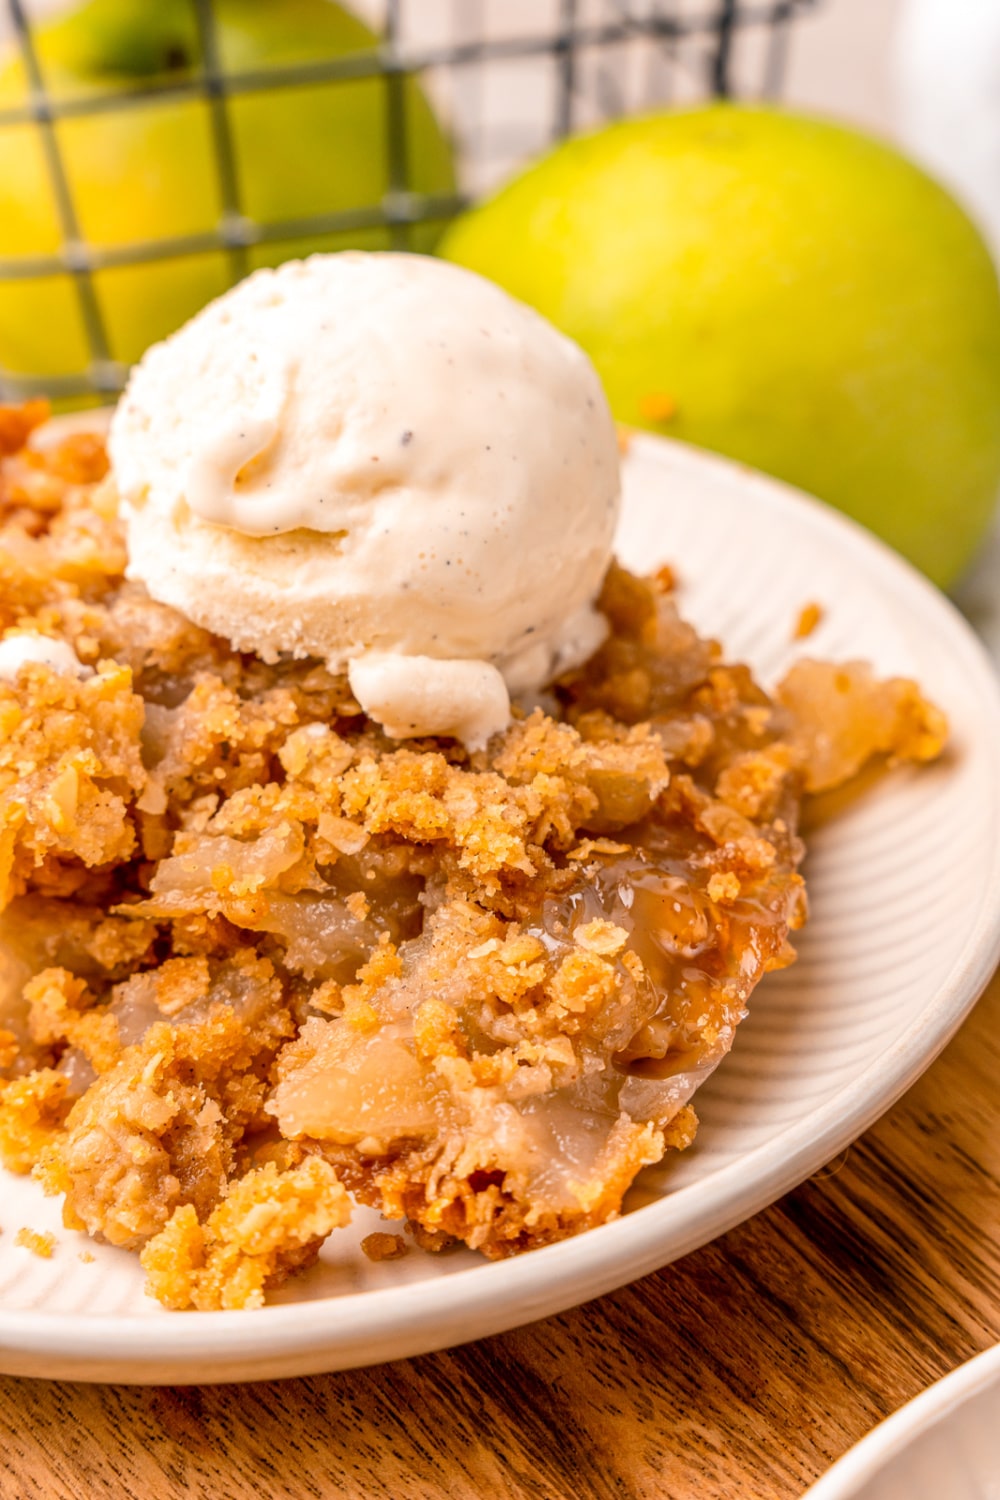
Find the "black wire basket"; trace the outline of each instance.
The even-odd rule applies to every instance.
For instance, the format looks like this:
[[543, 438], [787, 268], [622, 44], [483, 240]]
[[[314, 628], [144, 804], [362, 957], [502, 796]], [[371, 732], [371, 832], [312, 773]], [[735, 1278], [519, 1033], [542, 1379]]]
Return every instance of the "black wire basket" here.
[[253, 268], [314, 250], [354, 247], [430, 250], [447, 220], [545, 146], [572, 132], [656, 104], [692, 102], [712, 96], [769, 97], [780, 90], [789, 28], [815, 0], [350, 0], [344, 10], [319, 0], [147, 0], [100, 0], [82, 28], [79, 13], [38, 15], [21, 0], [0, 0], [7, 33], [0, 69], [0, 399], [15, 400], [45, 392], [61, 406], [100, 401], [118, 391], [140, 350]]

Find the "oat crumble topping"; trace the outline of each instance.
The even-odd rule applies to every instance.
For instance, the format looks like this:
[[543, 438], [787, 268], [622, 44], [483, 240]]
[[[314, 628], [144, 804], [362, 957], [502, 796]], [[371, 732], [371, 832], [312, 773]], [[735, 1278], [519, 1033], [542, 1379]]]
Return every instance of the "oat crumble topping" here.
[[[44, 406], [0, 410], [0, 630], [37, 631], [69, 643], [92, 675], [76, 678], [30, 662], [0, 696], [0, 1160], [63, 1196], [66, 1225], [141, 1254], [150, 1292], [170, 1308], [254, 1308], [270, 1288], [313, 1262], [326, 1236], [349, 1221], [352, 1198], [408, 1223], [416, 1244], [432, 1251], [458, 1240], [494, 1258], [545, 1244], [614, 1218], [636, 1173], [693, 1139], [692, 1092], [728, 1048], [759, 978], [794, 959], [789, 936], [806, 918], [797, 823], [801, 796], [845, 782], [873, 756], [929, 760], [942, 749], [945, 721], [911, 681], [878, 681], [864, 664], [799, 661], [772, 697], [678, 616], [669, 569], [645, 582], [612, 565], [600, 603], [612, 630], [599, 654], [474, 755], [450, 741], [391, 742], [361, 715], [346, 680], [307, 660], [269, 666], [201, 630], [124, 579], [125, 551], [102, 444], [90, 434], [31, 447]], [[371, 1234], [363, 1247], [376, 1260], [407, 1249], [397, 1235]]]
[[16, 1233], [14, 1242], [17, 1246], [27, 1249], [36, 1256], [43, 1259], [52, 1259], [56, 1244], [56, 1236], [50, 1232], [43, 1232], [24, 1227]]

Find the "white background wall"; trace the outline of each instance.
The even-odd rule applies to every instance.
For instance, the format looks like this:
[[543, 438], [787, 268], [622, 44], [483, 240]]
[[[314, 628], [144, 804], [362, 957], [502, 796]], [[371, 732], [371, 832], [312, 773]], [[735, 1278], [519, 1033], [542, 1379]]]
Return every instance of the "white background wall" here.
[[[815, 11], [796, 23], [790, 55], [786, 97], [796, 103], [825, 110], [884, 131], [891, 129], [886, 60], [893, 21], [898, 9], [898, 0], [819, 0]], [[482, 0], [404, 0], [404, 10], [432, 34], [457, 21], [467, 34], [490, 11], [509, 17], [512, 29], [525, 22], [534, 29], [546, 8], [546, 0], [503, 0], [490, 6]], [[40, 17], [66, 7], [66, 0], [26, 0], [29, 14]], [[346, 0], [352, 7], [376, 20], [383, 7], [379, 0]], [[0, 38], [10, 29], [4, 0], [0, 0]], [[672, 8], [683, 13], [684, 0]]]
[[784, 94], [788, 102], [836, 115], [889, 136], [893, 134], [893, 119], [888, 62], [893, 28], [900, 9], [899, 0], [827, 0], [815, 13], [802, 16], [793, 29]]

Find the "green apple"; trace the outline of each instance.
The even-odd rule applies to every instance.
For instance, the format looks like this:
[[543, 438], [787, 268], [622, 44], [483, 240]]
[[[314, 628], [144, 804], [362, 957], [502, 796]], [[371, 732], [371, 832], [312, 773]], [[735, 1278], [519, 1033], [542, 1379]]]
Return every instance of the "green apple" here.
[[[105, 112], [59, 119], [55, 128], [82, 237], [99, 248], [216, 230], [222, 214], [211, 111], [204, 99], [173, 99], [168, 94]], [[377, 208], [389, 184], [386, 78], [367, 78], [260, 90], [232, 96], [227, 103], [241, 210], [256, 222], [294, 221], [311, 215]], [[88, 0], [35, 32], [38, 55], [49, 92], [60, 98], [190, 81], [202, 63], [193, 0]], [[378, 41], [369, 27], [330, 0], [213, 0], [221, 60], [225, 72], [254, 72], [372, 49]], [[205, 251], [183, 257], [101, 270], [93, 278], [113, 357], [128, 362], [230, 284], [234, 265], [225, 251]], [[0, 370], [43, 376], [87, 367], [87, 344], [70, 278], [64, 276], [0, 282]], [[44, 255], [59, 250], [63, 237], [37, 126], [0, 127], [0, 258]], [[400, 88], [405, 112], [409, 186], [416, 192], [448, 195], [455, 183], [452, 148], [417, 83], [409, 78]], [[335, 235], [304, 236], [250, 248], [246, 261], [252, 268], [318, 249], [390, 246], [390, 231], [379, 227]], [[0, 63], [0, 109], [23, 101], [26, 89], [20, 58], [12, 50]], [[439, 229], [429, 224], [412, 231], [412, 249], [430, 249]]]
[[567, 142], [449, 229], [441, 253], [495, 279], [578, 340], [595, 361], [617, 417], [731, 456], [817, 494], [875, 530], [944, 587], [962, 571], [989, 520], [1000, 483], [1000, 296], [996, 273], [977, 230], [947, 192], [889, 147], [848, 128], [772, 108], [716, 105], [631, 119]]

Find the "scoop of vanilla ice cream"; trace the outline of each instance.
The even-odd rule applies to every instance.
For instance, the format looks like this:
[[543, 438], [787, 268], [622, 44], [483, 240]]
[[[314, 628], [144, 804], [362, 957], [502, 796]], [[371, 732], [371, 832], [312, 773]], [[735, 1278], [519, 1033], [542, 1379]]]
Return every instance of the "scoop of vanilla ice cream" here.
[[620, 495], [616, 432], [596, 373], [583, 352], [530, 309], [471, 272], [415, 254], [343, 252], [256, 272], [143, 357], [111, 422], [110, 455], [127, 525], [130, 575], [193, 620], [271, 662], [283, 654], [322, 657], [333, 670], [347, 670], [357, 700], [392, 736], [451, 734], [476, 747], [509, 721], [509, 695], [532, 692], [594, 652], [606, 629], [593, 604], [609, 560]]

